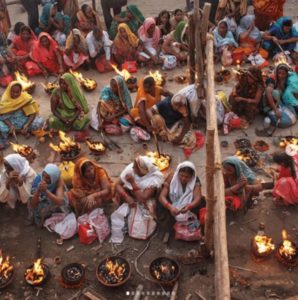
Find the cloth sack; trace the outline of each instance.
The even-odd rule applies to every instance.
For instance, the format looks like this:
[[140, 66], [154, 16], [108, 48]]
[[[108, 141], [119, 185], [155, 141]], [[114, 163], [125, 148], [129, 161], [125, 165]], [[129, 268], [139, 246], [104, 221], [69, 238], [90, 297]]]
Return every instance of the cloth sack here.
[[123, 228], [125, 227], [125, 219], [128, 215], [130, 211], [129, 205], [127, 203], [123, 203], [122, 205], [111, 214], [111, 235], [110, 242], [119, 244], [123, 242], [124, 236]]
[[190, 212], [189, 218], [185, 221], [176, 222], [174, 226], [175, 234], [175, 239], [179, 240], [190, 241], [197, 241], [201, 239], [202, 238], [201, 234], [200, 225], [199, 221], [195, 214], [191, 213]]
[[[287, 128], [295, 124], [297, 120], [297, 118], [296, 114], [294, 110], [288, 107], [283, 107], [285, 106], [278, 108], [281, 113], [281, 118], [279, 121], [278, 127], [283, 128]], [[268, 116], [270, 119], [272, 124], [275, 125], [276, 125], [277, 119], [274, 111], [270, 111], [268, 112]]]
[[175, 56], [171, 55], [161, 55], [161, 58], [165, 59], [164, 60], [162, 68], [164, 70], [170, 70], [174, 69], [177, 65], [177, 58]]

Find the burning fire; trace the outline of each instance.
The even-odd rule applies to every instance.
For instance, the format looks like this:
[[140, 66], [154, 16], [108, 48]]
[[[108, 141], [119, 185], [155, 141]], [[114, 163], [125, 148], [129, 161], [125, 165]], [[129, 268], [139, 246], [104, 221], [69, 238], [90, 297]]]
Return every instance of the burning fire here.
[[164, 84], [165, 80], [161, 73], [158, 70], [154, 72], [153, 71], [149, 71], [149, 75], [153, 77], [156, 84], [160, 86], [162, 86]]
[[32, 285], [37, 285], [41, 283], [44, 279], [45, 278], [45, 274], [41, 261], [43, 260], [40, 258], [36, 260], [31, 268], [28, 268], [25, 272], [25, 278], [28, 283]]
[[53, 93], [52, 92], [54, 89], [59, 87], [60, 86], [56, 83], [47, 83], [46, 85], [42, 83], [41, 84], [43, 87], [45, 91], [45, 92], [49, 93]]
[[245, 149], [240, 149], [236, 151], [235, 156], [236, 156], [241, 160], [247, 164], [249, 166], [254, 166], [258, 164], [260, 160], [260, 158], [256, 151], [253, 149], [247, 148], [243, 148]]
[[76, 71], [70, 70], [70, 72], [83, 87], [90, 91], [94, 90], [97, 86], [97, 85], [96, 81], [92, 79], [86, 78], [83, 77], [82, 73]]
[[298, 138], [296, 137], [284, 137], [286, 138], [281, 138], [281, 140], [279, 146], [282, 148], [284, 148], [290, 144], [293, 145], [298, 145]]
[[7, 279], [9, 279], [8, 278], [10, 274], [13, 270], [13, 266], [10, 263], [10, 259], [8, 255], [5, 259], [4, 257], [1, 248], [0, 250], [0, 280], [1, 282], [2, 278]]
[[166, 155], [162, 154], [159, 156], [160, 155], [156, 152], [150, 151], [146, 153], [146, 154], [147, 157], [151, 158], [152, 161], [154, 165], [158, 167], [160, 171], [167, 170], [165, 169], [169, 168], [170, 162], [171, 159], [169, 155]]
[[23, 74], [18, 71], [16, 71], [15, 74], [16, 81], [18, 81], [22, 86], [24, 88], [22, 89], [26, 91], [32, 88], [35, 84], [31, 81]]
[[256, 235], [254, 238], [254, 240], [256, 247], [257, 252], [261, 254], [270, 253], [275, 249], [275, 245], [272, 243], [272, 239], [266, 236]]
[[50, 148], [56, 152], [64, 152], [64, 153], [73, 151], [73, 150], [77, 151], [80, 148], [78, 144], [69, 137], [67, 137], [65, 133], [62, 131], [60, 131], [58, 132], [60, 141], [59, 146], [55, 145], [52, 143], [49, 144]]
[[119, 282], [121, 282], [123, 280], [123, 276], [125, 271], [125, 265], [124, 263], [120, 265], [119, 265], [117, 260], [114, 264], [112, 260], [108, 260], [105, 266], [109, 276], [113, 277]]
[[112, 67], [117, 74], [123, 77], [124, 80], [126, 81], [130, 78], [133, 76], [125, 69], [124, 69], [121, 71], [118, 69], [116, 65], [112, 64], [111, 65]]
[[160, 280], [162, 277], [162, 275], [164, 275], [168, 276], [171, 272], [175, 272], [175, 266], [173, 265], [169, 266], [168, 264], [163, 264], [163, 263], [159, 266], [159, 270], [154, 270], [154, 274], [156, 278], [156, 279]]
[[26, 157], [31, 154], [32, 154], [33, 150], [32, 147], [31, 147], [27, 145], [23, 145], [19, 144], [10, 143], [12, 146], [13, 151], [15, 151], [17, 153]]
[[86, 140], [86, 144], [87, 144], [90, 150], [98, 152], [102, 152], [105, 151], [106, 148], [105, 147], [103, 143], [97, 142], [93, 142]]
[[290, 240], [289, 240], [287, 231], [286, 230], [282, 230], [282, 236], [283, 240], [282, 244], [279, 248], [279, 250], [278, 250], [281, 256], [287, 259], [291, 260], [295, 257], [297, 253], [297, 249]]
[[280, 53], [274, 57], [274, 63], [275, 67], [276, 67], [281, 64], [285, 64], [286, 65], [290, 68], [291, 68], [288, 62], [286, 55], [284, 53]]

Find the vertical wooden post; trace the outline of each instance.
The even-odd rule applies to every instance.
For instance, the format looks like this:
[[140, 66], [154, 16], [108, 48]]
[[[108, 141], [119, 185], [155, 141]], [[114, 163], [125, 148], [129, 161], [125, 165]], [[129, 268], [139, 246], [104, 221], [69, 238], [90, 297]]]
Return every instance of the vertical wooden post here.
[[189, 79], [189, 83], [191, 84], [195, 83], [195, 68], [196, 64], [195, 57], [195, 29], [194, 14], [192, 13], [188, 13], [189, 34], [189, 75], [190, 73]]
[[92, 0], [92, 6], [93, 10], [97, 11], [96, 10], [96, 0]]
[[191, 9], [191, 1], [190, 0], [186, 0], [186, 7], [188, 13]]
[[206, 54], [207, 56], [207, 80], [208, 88], [207, 90], [208, 94], [207, 109], [209, 120], [207, 120], [211, 127], [215, 129], [214, 144], [214, 186], [214, 193], [215, 199], [213, 215], [214, 219], [214, 228], [213, 232], [214, 236], [215, 270], [215, 295], [217, 300], [230, 300], [230, 285], [228, 259], [226, 225], [225, 204], [225, 192], [221, 164], [221, 157], [217, 127], [216, 108], [214, 77], [214, 62], [213, 58], [214, 44], [213, 36], [211, 34], [207, 34]]
[[203, 9], [202, 17], [201, 28], [201, 37], [203, 46], [207, 45], [206, 44], [206, 38], [208, 30], [209, 25], [209, 21], [211, 10], [211, 3], [205, 3]]

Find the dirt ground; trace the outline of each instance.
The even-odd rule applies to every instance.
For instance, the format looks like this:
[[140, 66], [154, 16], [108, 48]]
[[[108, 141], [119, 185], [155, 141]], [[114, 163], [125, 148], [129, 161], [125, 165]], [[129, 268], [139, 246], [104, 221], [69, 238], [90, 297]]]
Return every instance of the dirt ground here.
[[[98, 246], [97, 242], [89, 246], [81, 245], [77, 236], [64, 242], [61, 247], [56, 244], [57, 235], [50, 233], [45, 229], [40, 229], [26, 224], [27, 211], [25, 207], [19, 205], [14, 211], [0, 205], [0, 246], [6, 254], [12, 256], [15, 276], [13, 283], [6, 290], [0, 291], [0, 299], [40, 299], [44, 300], [61, 299], [81, 299], [85, 297], [71, 298], [79, 291], [62, 288], [60, 284], [61, 271], [64, 265], [73, 262], [86, 264], [86, 281], [83, 288], [88, 287], [110, 300], [133, 299], [133, 294], [139, 284], [144, 285], [144, 295], [141, 299], [167, 299], [169, 291], [139, 275], [133, 266], [136, 258], [148, 242], [133, 240], [127, 237], [122, 245], [113, 245], [105, 241], [99, 250], [93, 249]], [[261, 194], [254, 206], [246, 215], [228, 213], [227, 218], [229, 262], [231, 267], [231, 291], [232, 299], [244, 300], [259, 299], [286, 299], [294, 296], [298, 297], [298, 269], [288, 269], [278, 263], [275, 257], [258, 264], [250, 257], [250, 239], [257, 233], [259, 222], [264, 222], [268, 233], [276, 244], [281, 241], [281, 230], [285, 228], [294, 241], [298, 242], [297, 208], [278, 208], [273, 205], [271, 197]], [[198, 292], [206, 299], [214, 299], [214, 268], [212, 259], [189, 265], [181, 264], [181, 273], [179, 279], [178, 299], [186, 299], [188, 293], [192, 295], [191, 299], [200, 299], [194, 292]], [[190, 249], [199, 249], [199, 243], [195, 242], [188, 243], [175, 240], [172, 231], [168, 244], [162, 242], [164, 234], [167, 230], [166, 224], [161, 224], [148, 249], [138, 262], [138, 267], [144, 276], [149, 277], [149, 264], [155, 257], [164, 256], [178, 258], [187, 254]], [[95, 273], [98, 263], [106, 257], [121, 251], [132, 265], [132, 274], [130, 280], [122, 287], [111, 289], [105, 288], [97, 281]], [[125, 151], [120, 155], [113, 151], [109, 151], [99, 159], [99, 163], [106, 168], [112, 177], [116, 178], [124, 167], [138, 154], [144, 153], [143, 145], [133, 143], [129, 136], [125, 135], [115, 139]], [[41, 237], [44, 261], [50, 268], [51, 278], [36, 297], [37, 290], [27, 286], [23, 279], [24, 270], [36, 257], [37, 237]], [[147, 1], [134, 0], [128, 2], [138, 4], [145, 16], [157, 15], [162, 9], [184, 8], [185, 2], [181, 0]], [[58, 161], [48, 147], [48, 143], [40, 144], [33, 138], [28, 141], [20, 138], [20, 142], [26, 143], [36, 148], [40, 155], [32, 166], [38, 171], [49, 161]], [[113, 73], [101, 75], [92, 70], [83, 73], [97, 80], [98, 84], [96, 91], [86, 94], [91, 107], [97, 103], [99, 90], [108, 83]], [[263, 156], [264, 168], [270, 165], [269, 155], [278, 148], [273, 144], [279, 136], [298, 135], [298, 126], [285, 130], [277, 130], [274, 138], [264, 139], [270, 144], [270, 150]], [[43, 90], [40, 84], [44, 80], [38, 77], [33, 80], [38, 84], [33, 96], [41, 103], [41, 115], [45, 117], [49, 114], [49, 97]], [[197, 165], [198, 174], [205, 190], [205, 151], [203, 147], [189, 158]], [[232, 142], [237, 138], [246, 136], [240, 131], [233, 131], [227, 136], [220, 136], [220, 140], [227, 140], [230, 146], [221, 150], [223, 158], [236, 152]], [[162, 151], [171, 155], [173, 159], [171, 166], [172, 170], [185, 158], [182, 150], [162, 143]], [[184, 86], [170, 80], [177, 74], [184, 74], [186, 70], [180, 68], [167, 73], [166, 88], [174, 92], [180, 89]], [[17, 4], [9, 7], [12, 21], [26, 20], [26, 15]], [[285, 14], [296, 17], [297, 9], [297, 0], [288, 0], [285, 7]], [[253, 129], [262, 123], [261, 118], [257, 118], [255, 125], [245, 131], [252, 143], [257, 140]], [[235, 81], [231, 80], [229, 84], [215, 87], [229, 93]], [[146, 74], [147, 70], [141, 68], [136, 76], [140, 78]], [[261, 168], [256, 171], [263, 180], [267, 180]], [[61, 264], [56, 264], [55, 259], [58, 255], [61, 259]], [[148, 148], [154, 150], [154, 144], [150, 141]], [[83, 144], [83, 150], [87, 156], [89, 152]], [[92, 138], [98, 138], [95, 132], [91, 132]], [[65, 250], [73, 245], [74, 249], [69, 252]], [[10, 153], [12, 149], [7, 149], [3, 155]], [[100, 12], [100, 4], [97, 0], [98, 9]], [[92, 1], [80, 1], [83, 3]], [[204, 127], [200, 128], [204, 132]]]

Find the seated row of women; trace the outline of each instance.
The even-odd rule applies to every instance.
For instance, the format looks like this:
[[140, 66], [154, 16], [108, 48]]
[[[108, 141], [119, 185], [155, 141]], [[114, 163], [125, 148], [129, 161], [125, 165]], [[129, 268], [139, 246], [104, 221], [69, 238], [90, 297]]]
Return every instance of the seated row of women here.
[[[15, 207], [17, 201], [28, 203], [28, 207], [34, 218], [36, 224], [42, 226], [45, 220], [57, 211], [68, 212], [72, 209], [78, 217], [95, 209], [104, 207], [112, 199], [117, 209], [122, 203], [126, 203], [131, 207], [141, 204], [151, 215], [156, 216], [156, 199], [178, 220], [184, 220], [189, 211], [198, 214], [198, 208], [204, 206], [201, 190], [201, 184], [194, 165], [191, 161], [184, 161], [178, 165], [175, 172], [165, 177], [147, 156], [137, 156], [132, 163], [125, 167], [114, 185], [107, 171], [89, 158], [81, 157], [76, 161], [71, 189], [67, 189], [62, 178], [60, 170], [55, 164], [48, 164], [40, 174], [36, 174], [27, 160], [18, 154], [10, 154], [4, 158], [4, 168], [1, 174], [0, 198], [2, 203], [7, 203], [11, 208]], [[230, 198], [238, 200], [237, 209], [242, 208], [249, 204], [253, 196], [257, 196], [262, 189], [262, 185], [253, 172], [243, 161], [236, 157], [228, 157], [223, 162], [223, 173], [225, 185], [225, 194], [227, 202]], [[272, 160], [279, 166], [273, 192], [277, 204], [298, 204], [298, 184], [297, 180], [298, 164], [298, 156], [292, 157], [282, 153], [275, 153]]]

